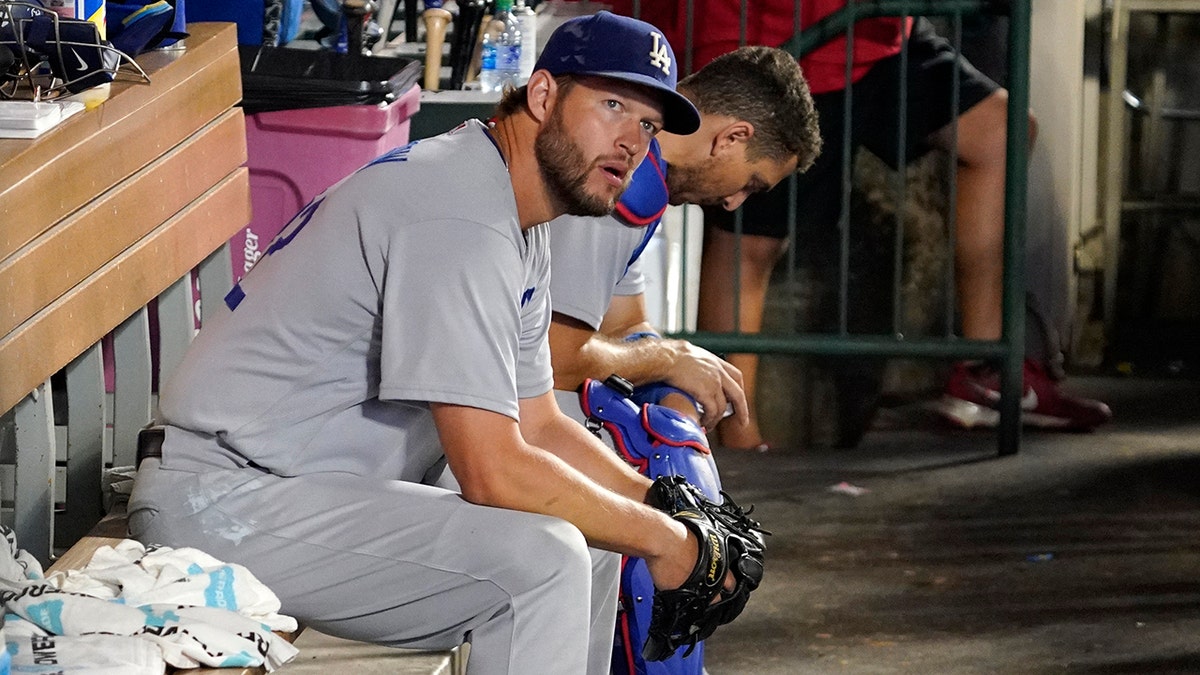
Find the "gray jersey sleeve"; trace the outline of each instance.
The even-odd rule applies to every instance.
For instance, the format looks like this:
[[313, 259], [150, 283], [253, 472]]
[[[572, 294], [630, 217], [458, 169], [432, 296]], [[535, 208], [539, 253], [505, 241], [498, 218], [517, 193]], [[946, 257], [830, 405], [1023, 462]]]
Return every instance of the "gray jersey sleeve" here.
[[552, 255], [551, 298], [554, 311], [581, 321], [598, 330], [619, 282], [625, 275], [630, 258], [641, 242], [646, 228], [629, 226], [614, 216], [596, 218], [564, 216], [550, 222]]
[[549, 265], [546, 237], [521, 231], [508, 171], [481, 123], [471, 121], [451, 132], [391, 151], [318, 197], [285, 228], [253, 270], [231, 291], [164, 386], [159, 408], [166, 423], [195, 433], [197, 459], [217, 451], [255, 463], [279, 475], [335, 471], [419, 481], [442, 458], [429, 402], [471, 406], [518, 418], [520, 395], [537, 395], [552, 386], [547, 344]]
[[632, 296], [645, 294], [646, 282], [644, 274], [642, 270], [643, 266], [643, 259], [645, 252], [628, 267], [626, 272], [617, 283], [614, 291], [614, 295], [621, 296]]

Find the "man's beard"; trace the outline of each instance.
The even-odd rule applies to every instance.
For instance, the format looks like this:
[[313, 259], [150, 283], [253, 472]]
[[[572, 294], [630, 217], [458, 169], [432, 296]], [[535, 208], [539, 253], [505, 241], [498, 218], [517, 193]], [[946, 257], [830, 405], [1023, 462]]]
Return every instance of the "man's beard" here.
[[[710, 159], [695, 166], [688, 166], [680, 164], [670, 164], [667, 174], [668, 192], [671, 204], [691, 203], [701, 205], [721, 205], [724, 201], [724, 196], [712, 196], [713, 190], [708, 187], [716, 173], [712, 170], [716, 162]], [[696, 197], [707, 194], [704, 198]]]
[[[569, 137], [562, 122], [561, 109], [556, 106], [551, 113], [551, 117], [535, 140], [535, 151], [541, 175], [557, 210], [573, 216], [603, 216], [612, 213], [620, 194], [610, 198], [594, 195], [586, 190], [587, 178], [593, 167], [584, 157], [582, 149]], [[633, 172], [628, 172], [621, 193], [628, 185]]]

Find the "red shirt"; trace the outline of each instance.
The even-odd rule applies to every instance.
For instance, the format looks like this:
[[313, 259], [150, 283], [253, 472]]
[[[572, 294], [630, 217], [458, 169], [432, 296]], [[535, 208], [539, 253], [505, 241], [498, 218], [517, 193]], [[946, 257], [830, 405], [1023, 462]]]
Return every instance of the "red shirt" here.
[[[691, 72], [698, 70], [714, 58], [740, 47], [740, 15], [743, 3], [738, 0], [692, 0], [694, 16]], [[855, 24], [852, 79], [856, 82], [878, 61], [899, 53], [904, 32], [911, 30], [912, 18], [905, 21], [897, 16], [861, 20]], [[794, 16], [796, 0], [747, 0], [746, 44], [780, 46], [796, 34]], [[813, 94], [844, 89], [846, 39], [843, 35], [829, 41], [802, 59], [800, 63]], [[674, 49], [682, 72], [685, 65], [686, 25], [687, 0], [644, 0], [641, 4], [641, 19], [661, 28]], [[800, 28], [809, 27], [844, 6], [848, 0], [800, 0]], [[632, 0], [612, 0], [615, 13], [632, 15]]]

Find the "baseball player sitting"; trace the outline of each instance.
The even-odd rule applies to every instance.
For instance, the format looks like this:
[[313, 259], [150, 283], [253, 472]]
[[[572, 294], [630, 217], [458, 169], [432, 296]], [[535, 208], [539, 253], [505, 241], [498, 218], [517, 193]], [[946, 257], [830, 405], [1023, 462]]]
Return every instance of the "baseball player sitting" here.
[[[642, 557], [672, 614], [714, 626], [734, 618], [762, 574], [762, 542], [733, 516], [709, 508], [676, 485], [654, 486], [558, 409], [553, 396], [548, 338], [551, 220], [563, 214], [602, 215], [611, 211], [659, 129], [687, 135], [700, 125], [695, 106], [677, 93], [674, 51], [651, 24], [603, 13], [566, 23], [551, 36], [528, 85], [507, 95], [490, 126], [474, 119], [445, 134], [393, 150], [324, 192], [294, 218], [206, 324], [159, 396], [165, 435], [161, 458], [144, 460], [129, 505], [131, 534], [143, 542], [195, 547], [248, 568], [281, 598], [283, 611], [330, 635], [388, 645], [443, 649], [470, 641], [470, 673], [606, 673], [609, 669], [620, 553]], [[423, 483], [448, 463], [461, 486], [461, 494]]]
[[[702, 427], [719, 421], [729, 406], [742, 421], [748, 416], [740, 371], [715, 355], [684, 340], [660, 339], [648, 319], [643, 298], [645, 283], [639, 256], [654, 233], [668, 204], [717, 204], [735, 210], [749, 194], [769, 189], [794, 171], [807, 169], [821, 148], [815, 113], [807, 85], [795, 60], [781, 49], [746, 47], [721, 56], [679, 83], [678, 90], [696, 104], [702, 117], [699, 131], [688, 135], [659, 133], [612, 215], [599, 217], [562, 216], [552, 223], [551, 292], [553, 314], [550, 338], [556, 397], [561, 409], [585, 424], [588, 418], [608, 431], [620, 455], [650, 476], [681, 474], [717, 502], [720, 482], [710, 456]], [[622, 562], [621, 602], [613, 673], [702, 673], [703, 644], [678, 652], [661, 664], [641, 658], [648, 622], [650, 581], [639, 561]], [[636, 385], [630, 397], [636, 405], [613, 400], [614, 391], [599, 384], [613, 373]], [[659, 404], [682, 414], [685, 418], [662, 411]]]

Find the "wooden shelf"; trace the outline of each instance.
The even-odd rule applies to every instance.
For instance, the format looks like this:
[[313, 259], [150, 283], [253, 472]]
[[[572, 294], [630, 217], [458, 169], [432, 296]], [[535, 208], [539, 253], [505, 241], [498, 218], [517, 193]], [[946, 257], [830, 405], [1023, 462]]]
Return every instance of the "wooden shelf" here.
[[240, 109], [241, 87], [235, 25], [224, 23], [192, 23], [183, 49], [147, 53], [136, 60], [150, 76], [150, 84], [117, 77], [107, 102], [73, 117], [34, 140], [0, 139], [0, 329], [0, 411], [10, 407], [195, 266], [251, 220], [243, 113]]

